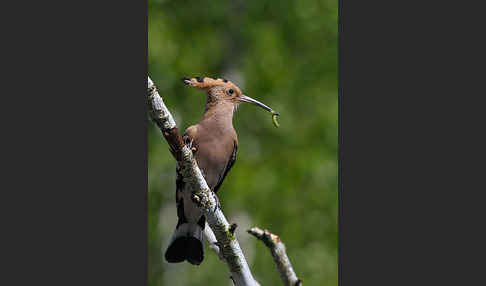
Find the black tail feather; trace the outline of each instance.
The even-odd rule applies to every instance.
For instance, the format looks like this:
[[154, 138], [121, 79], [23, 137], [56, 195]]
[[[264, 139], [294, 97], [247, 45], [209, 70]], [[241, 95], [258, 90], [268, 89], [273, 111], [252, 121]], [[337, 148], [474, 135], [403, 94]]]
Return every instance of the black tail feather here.
[[204, 257], [203, 245], [201, 241], [193, 237], [189, 237], [187, 238], [186, 249], [186, 260], [190, 263], [194, 265], [198, 265], [203, 261]]
[[187, 237], [180, 237], [171, 243], [165, 253], [165, 258], [167, 262], [172, 263], [176, 263], [183, 262], [186, 258], [186, 253], [185, 248]]
[[196, 238], [192, 237], [179, 237], [171, 243], [167, 250], [165, 254], [165, 259], [170, 263], [177, 263], [182, 262], [185, 260], [194, 265], [199, 265], [203, 261], [204, 257], [203, 245], [201, 241]]

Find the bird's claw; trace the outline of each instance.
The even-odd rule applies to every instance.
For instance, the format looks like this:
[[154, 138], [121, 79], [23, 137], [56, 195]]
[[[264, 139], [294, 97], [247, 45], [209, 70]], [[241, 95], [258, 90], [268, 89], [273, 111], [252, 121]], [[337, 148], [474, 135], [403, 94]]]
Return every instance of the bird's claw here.
[[189, 142], [186, 137], [185, 142], [186, 146], [191, 150], [193, 154], [197, 151], [197, 148], [194, 146], [193, 145], [194, 139], [191, 139]]

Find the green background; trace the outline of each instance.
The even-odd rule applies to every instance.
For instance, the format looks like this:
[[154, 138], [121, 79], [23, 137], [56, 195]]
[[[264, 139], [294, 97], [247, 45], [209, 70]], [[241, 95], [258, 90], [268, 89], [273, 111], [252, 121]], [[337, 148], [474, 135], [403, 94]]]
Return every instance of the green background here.
[[[282, 285], [270, 253], [263, 243], [246, 233], [246, 229], [255, 226], [268, 229], [281, 237], [296, 272], [305, 285], [337, 285], [338, 209], [338, 128], [337, 43], [338, 25], [337, 1], [263, 1], [178, 1], [148, 0], [148, 23], [149, 38], [148, 60], [149, 74], [175, 118], [181, 132], [201, 119], [205, 100], [204, 92], [183, 85], [181, 78], [197, 76], [224, 77], [234, 82], [249, 96], [261, 101], [280, 113], [280, 128], [274, 128], [269, 113], [253, 105], [242, 103], [232, 121], [240, 139], [236, 163], [222, 185], [219, 195], [223, 210], [229, 221], [238, 223], [237, 236], [255, 278], [263, 285]], [[149, 200], [148, 204], [149, 232], [149, 285], [231, 285], [227, 266], [207, 247], [204, 262], [198, 267], [187, 263], [169, 264], [164, 261], [163, 254], [177, 221], [175, 205], [175, 163], [160, 132], [152, 122], [148, 122]]]

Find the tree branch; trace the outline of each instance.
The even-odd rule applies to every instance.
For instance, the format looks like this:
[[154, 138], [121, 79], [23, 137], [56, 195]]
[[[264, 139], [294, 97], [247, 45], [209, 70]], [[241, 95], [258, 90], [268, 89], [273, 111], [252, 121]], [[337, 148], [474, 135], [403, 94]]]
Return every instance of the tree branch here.
[[285, 286], [297, 286], [302, 285], [302, 281], [297, 277], [293, 269], [289, 259], [286, 253], [285, 246], [277, 235], [273, 234], [267, 230], [262, 230], [258, 227], [254, 227], [246, 231], [251, 234], [263, 242], [270, 250], [278, 270], [283, 281]]
[[152, 81], [148, 76], [148, 104], [151, 117], [161, 130], [164, 137], [168, 142], [170, 149], [178, 164], [185, 183], [189, 187], [185, 190], [191, 190], [193, 200], [203, 212], [212, 231], [205, 233], [207, 238], [214, 230], [214, 235], [218, 243], [219, 251], [224, 258], [231, 274], [231, 278], [237, 286], [253, 286], [258, 284], [254, 279], [234, 233], [234, 229], [230, 226], [221, 210], [216, 207], [216, 200], [214, 194], [209, 188], [194, 158], [191, 150], [184, 144], [175, 122], [171, 114], [165, 105], [156, 88]]
[[221, 260], [224, 260], [224, 257], [223, 257], [219, 246], [214, 233], [206, 221], [206, 225], [204, 229], [204, 235], [209, 244], [209, 246], [218, 256]]

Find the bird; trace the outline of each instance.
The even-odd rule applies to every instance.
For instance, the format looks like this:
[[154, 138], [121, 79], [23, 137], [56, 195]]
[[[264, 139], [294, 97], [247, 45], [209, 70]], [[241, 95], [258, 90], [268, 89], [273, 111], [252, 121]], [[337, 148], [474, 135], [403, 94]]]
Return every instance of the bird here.
[[[238, 146], [238, 137], [232, 123], [234, 113], [241, 102], [251, 103], [273, 113], [270, 107], [254, 99], [243, 94], [239, 87], [227, 79], [206, 77], [185, 77], [181, 79], [184, 84], [206, 92], [206, 101], [203, 116], [199, 123], [188, 127], [182, 137], [185, 145], [191, 149], [198, 165], [211, 191], [216, 195], [228, 173], [235, 163]], [[176, 173], [176, 201], [178, 221], [165, 254], [166, 261], [170, 263], [177, 263], [186, 261], [194, 265], [200, 265], [204, 258], [203, 232], [206, 224], [206, 218], [200, 209], [195, 205], [190, 196], [191, 191], [184, 191], [185, 185], [178, 167]], [[218, 199], [217, 206], [220, 207]]]

